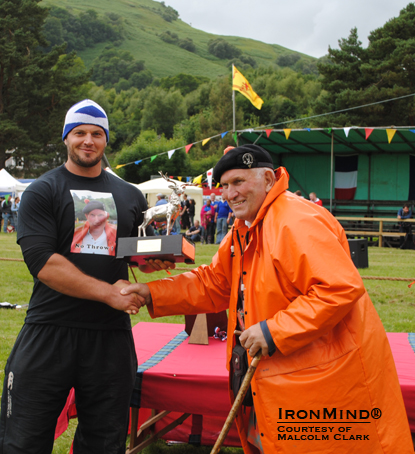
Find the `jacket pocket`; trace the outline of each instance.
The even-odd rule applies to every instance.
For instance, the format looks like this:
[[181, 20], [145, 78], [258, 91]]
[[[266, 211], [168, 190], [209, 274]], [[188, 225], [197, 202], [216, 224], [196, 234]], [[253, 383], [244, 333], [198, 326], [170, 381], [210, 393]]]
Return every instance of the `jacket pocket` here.
[[275, 375], [286, 374], [331, 362], [358, 348], [358, 346], [343, 321], [338, 324], [327, 334], [317, 340], [293, 353], [287, 356], [277, 351], [272, 357], [266, 357], [261, 360], [255, 375], [255, 380]]

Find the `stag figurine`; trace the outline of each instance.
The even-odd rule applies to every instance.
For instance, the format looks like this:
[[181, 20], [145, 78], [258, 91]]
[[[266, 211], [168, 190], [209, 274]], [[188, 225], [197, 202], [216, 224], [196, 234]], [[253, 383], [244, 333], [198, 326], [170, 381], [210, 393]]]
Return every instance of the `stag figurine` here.
[[161, 222], [167, 220], [167, 235], [171, 234], [170, 233], [172, 222], [176, 219], [177, 215], [181, 208], [180, 196], [184, 193], [186, 186], [193, 186], [193, 183], [179, 185], [167, 176], [167, 174], [164, 175], [160, 170], [159, 173], [166, 181], [173, 183], [168, 186], [173, 191], [170, 196], [167, 204], [151, 207], [144, 212], [144, 219], [142, 224], [138, 228], [138, 237], [146, 236], [146, 228], [152, 221]]

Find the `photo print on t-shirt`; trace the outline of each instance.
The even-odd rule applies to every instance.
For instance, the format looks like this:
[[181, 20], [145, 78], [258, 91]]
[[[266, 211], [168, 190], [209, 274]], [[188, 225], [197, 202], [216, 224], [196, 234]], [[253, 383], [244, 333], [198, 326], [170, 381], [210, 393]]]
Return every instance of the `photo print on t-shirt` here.
[[74, 203], [74, 234], [71, 249], [71, 253], [83, 253], [115, 256], [117, 232], [117, 212], [115, 203], [111, 193], [96, 192], [88, 190], [70, 190]]

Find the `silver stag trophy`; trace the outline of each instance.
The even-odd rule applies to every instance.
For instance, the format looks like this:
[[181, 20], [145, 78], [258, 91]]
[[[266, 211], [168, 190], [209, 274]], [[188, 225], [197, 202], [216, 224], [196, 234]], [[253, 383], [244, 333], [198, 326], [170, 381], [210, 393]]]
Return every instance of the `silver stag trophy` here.
[[160, 170], [159, 173], [167, 182], [173, 183], [168, 186], [173, 191], [169, 198], [169, 202], [166, 204], [152, 207], [145, 211], [143, 223], [138, 228], [138, 237], [146, 236], [146, 228], [152, 221], [159, 222], [167, 221], [167, 235], [169, 235], [171, 231], [172, 225], [178, 214], [181, 208], [180, 197], [185, 191], [186, 186], [192, 186], [195, 184], [187, 183], [178, 185], [175, 181], [171, 179], [165, 173], [165, 176]]
[[[118, 238], [117, 258], [124, 258], [132, 265], [140, 265], [145, 264], [147, 259], [157, 259], [194, 264], [195, 254], [195, 246], [189, 239], [181, 235], [170, 235], [173, 223], [177, 216], [181, 208], [180, 197], [184, 192], [187, 186], [194, 186], [188, 183], [178, 184], [160, 171], [159, 172], [162, 178], [171, 183], [169, 187], [172, 191], [167, 204], [152, 207], [144, 212], [144, 219], [142, 223], [138, 228], [138, 237], [134, 238]], [[152, 221], [159, 222], [167, 221], [167, 234], [163, 236], [154, 236], [148, 237], [146, 234], [146, 228]]]

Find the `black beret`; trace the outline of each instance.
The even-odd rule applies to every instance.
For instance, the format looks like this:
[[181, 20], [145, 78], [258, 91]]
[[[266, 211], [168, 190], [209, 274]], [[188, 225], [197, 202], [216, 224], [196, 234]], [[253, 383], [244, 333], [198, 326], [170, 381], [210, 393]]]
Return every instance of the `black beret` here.
[[274, 167], [271, 155], [266, 150], [259, 146], [254, 144], [245, 144], [231, 149], [223, 156], [221, 158], [213, 169], [213, 177], [216, 182], [220, 182], [221, 177], [226, 171], [234, 169], [247, 169], [267, 167], [273, 169]]
[[87, 214], [96, 209], [102, 210], [105, 211], [105, 208], [103, 203], [96, 200], [91, 200], [93, 201], [89, 201], [83, 209], [82, 212], [85, 214]]

